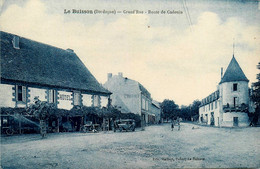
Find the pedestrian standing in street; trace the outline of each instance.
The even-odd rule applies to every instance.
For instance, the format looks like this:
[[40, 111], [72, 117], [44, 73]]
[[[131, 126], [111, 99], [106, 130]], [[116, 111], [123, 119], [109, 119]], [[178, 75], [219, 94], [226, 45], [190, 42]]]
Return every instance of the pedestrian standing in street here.
[[180, 118], [178, 116], [177, 120], [178, 126], [178, 131], [180, 131]]
[[174, 121], [172, 121], [171, 128], [173, 132], [174, 126]]

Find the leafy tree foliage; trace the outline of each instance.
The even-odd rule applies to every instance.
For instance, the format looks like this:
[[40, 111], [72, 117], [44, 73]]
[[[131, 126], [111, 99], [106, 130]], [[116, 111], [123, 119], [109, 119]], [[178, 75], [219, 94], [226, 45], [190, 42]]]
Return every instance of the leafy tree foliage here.
[[35, 104], [31, 104], [28, 108], [27, 110], [28, 114], [30, 114], [34, 116], [36, 118], [40, 120], [48, 120], [50, 116], [55, 115], [55, 112], [56, 108], [55, 104], [46, 102], [44, 101], [40, 101], [37, 96], [34, 100]]
[[194, 121], [198, 120], [199, 116], [199, 107], [201, 103], [199, 100], [194, 100], [196, 101], [192, 101], [194, 102], [188, 106], [181, 106], [180, 111], [180, 117], [184, 120], [188, 120], [190, 121], [192, 117], [193, 121]]
[[198, 120], [199, 116], [199, 107], [201, 104], [202, 103], [198, 100], [197, 100], [193, 101], [193, 102], [191, 106], [191, 117], [192, 117], [194, 121]]
[[43, 101], [44, 102], [40, 101], [38, 97], [35, 97], [34, 100], [35, 103], [29, 106], [27, 110], [29, 114], [33, 115], [33, 116], [39, 120], [40, 120], [40, 131], [42, 138], [46, 137], [47, 131], [47, 126], [46, 122], [51, 116], [55, 116], [55, 114], [56, 106], [54, 104]]
[[167, 119], [167, 121], [170, 119], [176, 118], [179, 114], [179, 106], [176, 104], [175, 103], [173, 100], [165, 99], [161, 104], [162, 113], [162, 117], [165, 119]]
[[[252, 84], [253, 90], [252, 96], [251, 97], [254, 102], [255, 102], [256, 106], [258, 106], [259, 108], [260, 104], [260, 73], [257, 74], [257, 79], [258, 81]], [[257, 68], [260, 69], [260, 63], [259, 61]]]
[[136, 123], [136, 124], [139, 128], [141, 121], [141, 116], [133, 113], [121, 113], [121, 111], [111, 106], [107, 108], [102, 108], [102, 109], [95, 107], [78, 106], [74, 106], [70, 111], [70, 113], [74, 113], [72, 114], [77, 115], [95, 116], [98, 118], [112, 118], [113, 120], [120, 119], [134, 119]]
[[189, 110], [191, 110], [190, 107], [191, 106], [181, 106], [180, 111], [180, 117], [184, 120], [191, 120], [191, 111]]
[[[254, 115], [253, 123], [255, 123], [256, 124], [260, 117], [259, 118], [260, 114], [260, 73], [257, 74], [257, 79], [258, 81], [252, 84], [253, 89], [252, 93], [251, 98], [255, 104], [256, 106], [256, 111]], [[257, 66], [258, 69], [260, 69], [260, 61]]]

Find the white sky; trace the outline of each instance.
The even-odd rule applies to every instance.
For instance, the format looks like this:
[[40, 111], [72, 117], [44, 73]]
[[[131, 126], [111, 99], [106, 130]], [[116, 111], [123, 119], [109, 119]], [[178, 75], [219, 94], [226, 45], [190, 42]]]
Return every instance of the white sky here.
[[[224, 66], [224, 72], [232, 57], [233, 49], [233, 39], [235, 39], [235, 56], [240, 65], [250, 82], [256, 81], [256, 75], [259, 71], [255, 68], [260, 59], [260, 19], [259, 6], [257, 1], [242, 2], [230, 1], [181, 0], [177, 1], [164, 0], [160, 1], [152, 0], [129, 1], [125, 0], [103, 1], [88, 0], [84, 1], [76, 0], [72, 1], [50, 0], [43, 1], [37, 0], [26, 0], [22, 1], [10, 0], [2, 2], [0, 21], [1, 30], [65, 49], [69, 48], [73, 49], [100, 83], [104, 83], [107, 78], [107, 73], [114, 73], [123, 72], [123, 76], [139, 81], [148, 89], [155, 100], [162, 101], [170, 98], [180, 105], [187, 105], [196, 99], [200, 100], [215, 91], [220, 79], [220, 69]], [[105, 10], [167, 10], [180, 10], [184, 12], [183, 3], [185, 1], [190, 14], [192, 25], [192, 32], [185, 14], [175, 15], [152, 14], [126, 15], [122, 14], [110, 15], [102, 14], [96, 15], [74, 14], [64, 14], [64, 9]]]

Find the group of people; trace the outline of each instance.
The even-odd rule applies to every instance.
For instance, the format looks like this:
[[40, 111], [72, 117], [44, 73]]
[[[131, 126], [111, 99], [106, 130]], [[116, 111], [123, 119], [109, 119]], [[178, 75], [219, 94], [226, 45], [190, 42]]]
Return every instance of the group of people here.
[[171, 128], [173, 132], [173, 130], [175, 125], [179, 126], [178, 127], [178, 132], [180, 129], [180, 118], [178, 117], [177, 119], [173, 119], [172, 121]]

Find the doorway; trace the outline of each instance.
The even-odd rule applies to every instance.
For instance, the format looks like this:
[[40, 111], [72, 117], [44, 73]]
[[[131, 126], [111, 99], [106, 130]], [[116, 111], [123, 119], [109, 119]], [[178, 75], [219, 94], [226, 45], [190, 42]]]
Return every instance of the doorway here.
[[238, 126], [238, 117], [233, 117], [233, 126]]
[[213, 126], [215, 125], [214, 116], [214, 112], [211, 112], [211, 118], [210, 125], [214, 125]]

